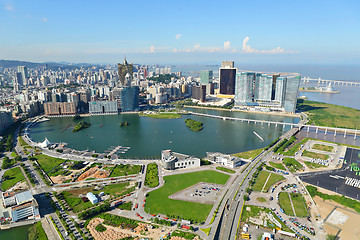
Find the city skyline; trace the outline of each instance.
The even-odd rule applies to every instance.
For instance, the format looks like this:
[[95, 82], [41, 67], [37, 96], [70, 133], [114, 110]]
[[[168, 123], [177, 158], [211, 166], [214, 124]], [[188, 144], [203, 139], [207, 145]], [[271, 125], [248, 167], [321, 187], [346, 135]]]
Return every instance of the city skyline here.
[[217, 63], [225, 59], [232, 60], [241, 63], [283, 63], [356, 64], [360, 63], [360, 50], [357, 40], [360, 34], [356, 29], [360, 22], [359, 16], [356, 12], [360, 4], [355, 1], [337, 2], [333, 1], [301, 2], [287, 2], [281, 1], [276, 4], [260, 1], [255, 3], [231, 1], [225, 4], [215, 1], [204, 1], [173, 3], [162, 1], [150, 2], [122, 2], [109, 1], [100, 5], [95, 2], [64, 2], [60, 5], [43, 1], [34, 2], [20, 1], [0, 1], [0, 25], [4, 33], [0, 46], [0, 54], [2, 59], [22, 60], [40, 62], [55, 61], [99, 63], [112, 63], [121, 61], [124, 55], [132, 56], [129, 61], [149, 64], [154, 63], [169, 63], [173, 64], [190, 63]]

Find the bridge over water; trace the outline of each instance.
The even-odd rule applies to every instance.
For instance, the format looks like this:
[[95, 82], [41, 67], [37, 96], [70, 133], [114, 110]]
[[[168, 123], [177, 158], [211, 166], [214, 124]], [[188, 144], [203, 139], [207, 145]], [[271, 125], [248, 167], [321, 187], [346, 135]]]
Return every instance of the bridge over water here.
[[213, 115], [201, 113], [193, 112], [189, 111], [188, 113], [194, 115], [221, 119], [226, 120], [234, 121], [238, 121], [257, 124], [264, 125], [264, 124], [270, 126], [270, 125], [281, 126], [284, 128], [289, 125], [291, 129], [295, 127], [301, 129], [303, 128], [308, 131], [313, 130], [317, 132], [320, 130], [324, 130], [326, 135], [328, 131], [332, 131], [335, 133], [335, 137], [337, 132], [342, 132], [344, 135], [344, 139], [346, 136], [346, 134], [354, 134], [354, 139], [358, 136], [360, 135], [360, 130], [341, 128], [327, 127], [311, 125], [306, 125], [301, 122], [297, 123], [290, 123], [273, 121], [263, 120], [249, 119], [243, 118], [239, 118], [223, 116]]
[[304, 83], [310, 83], [310, 81], [313, 82], [317, 82], [319, 84], [327, 84], [331, 83], [334, 86], [338, 85], [339, 86], [351, 86], [360, 87], [360, 82], [358, 81], [351, 81], [333, 80], [328, 80], [320, 78], [316, 79], [307, 77], [302, 77], [303, 84]]

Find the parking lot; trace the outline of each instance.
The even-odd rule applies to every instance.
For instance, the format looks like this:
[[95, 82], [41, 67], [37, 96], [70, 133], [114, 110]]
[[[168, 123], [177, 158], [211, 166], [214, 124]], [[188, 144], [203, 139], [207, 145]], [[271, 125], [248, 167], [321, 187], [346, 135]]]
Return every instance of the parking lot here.
[[178, 192], [170, 196], [168, 196], [172, 199], [195, 202], [206, 204], [214, 204], [218, 196], [220, 195], [223, 185], [221, 185], [210, 183], [204, 183], [202, 182], [197, 184]]

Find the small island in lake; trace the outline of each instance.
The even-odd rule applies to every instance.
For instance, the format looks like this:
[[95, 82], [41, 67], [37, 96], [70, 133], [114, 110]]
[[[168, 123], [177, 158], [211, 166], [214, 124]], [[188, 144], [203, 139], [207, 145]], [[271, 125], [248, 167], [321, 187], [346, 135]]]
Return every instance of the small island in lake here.
[[149, 112], [143, 112], [145, 113], [140, 113], [139, 116], [143, 116], [158, 119], [176, 119], [181, 118], [181, 115], [177, 113], [173, 112], [153, 112], [147, 113]]
[[76, 123], [78, 124], [74, 127], [73, 132], [76, 132], [89, 127], [91, 126], [91, 124], [87, 122], [82, 121], [78, 123]]
[[193, 131], [197, 132], [202, 130], [203, 128], [203, 123], [198, 121], [192, 120], [194, 119], [187, 118], [185, 121], [187, 127], [191, 129]]
[[131, 125], [126, 121], [124, 121], [120, 123], [120, 127], [124, 127], [125, 125], [125, 127]]

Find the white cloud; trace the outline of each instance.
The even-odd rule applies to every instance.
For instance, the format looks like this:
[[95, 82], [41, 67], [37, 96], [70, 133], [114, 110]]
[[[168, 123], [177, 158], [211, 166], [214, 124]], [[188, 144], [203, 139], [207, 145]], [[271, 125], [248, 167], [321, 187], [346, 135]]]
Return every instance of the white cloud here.
[[199, 50], [200, 48], [200, 44], [195, 44], [194, 46], [194, 50]]
[[242, 48], [243, 52], [248, 53], [253, 53], [270, 54], [288, 53], [295, 53], [295, 51], [287, 50], [286, 50], [282, 48], [278, 47], [274, 49], [266, 50], [260, 50], [252, 48], [248, 43], [250, 39], [247, 35], [243, 41], [243, 46]]
[[181, 38], [182, 36], [182, 34], [178, 34], [175, 36], [175, 40], [176, 38], [177, 40]]
[[155, 47], [156, 46], [152, 45], [150, 47], [149, 53], [155, 53]]
[[47, 18], [43, 18], [43, 21], [46, 22], [49, 20]]
[[13, 6], [10, 5], [6, 5], [5, 8], [6, 11], [13, 11], [14, 10]]
[[226, 50], [230, 49], [231, 45], [231, 42], [229, 41], [225, 41], [224, 44], [224, 50]]

